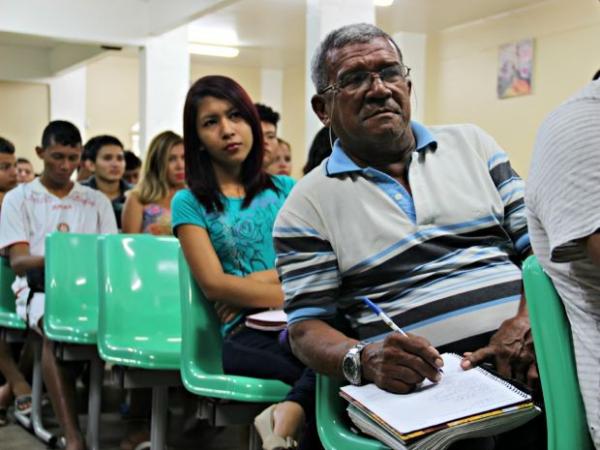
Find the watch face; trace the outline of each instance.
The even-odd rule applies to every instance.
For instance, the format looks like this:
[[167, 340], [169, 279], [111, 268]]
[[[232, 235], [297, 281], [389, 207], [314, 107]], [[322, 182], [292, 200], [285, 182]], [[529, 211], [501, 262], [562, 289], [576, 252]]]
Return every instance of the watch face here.
[[346, 357], [343, 361], [343, 370], [344, 374], [348, 380], [349, 381], [353, 383], [355, 383], [358, 377], [357, 368], [354, 360], [350, 357]]

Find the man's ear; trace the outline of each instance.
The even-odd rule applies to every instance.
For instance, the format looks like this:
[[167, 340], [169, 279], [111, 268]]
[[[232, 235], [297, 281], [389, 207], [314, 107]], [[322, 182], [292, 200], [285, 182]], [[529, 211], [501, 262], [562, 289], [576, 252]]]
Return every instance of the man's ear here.
[[412, 94], [412, 82], [409, 78], [409, 80], [407, 80], [407, 82], [409, 94]]
[[86, 160], [84, 163], [85, 167], [90, 171], [93, 173], [95, 173], [95, 162], [91, 160]]
[[311, 103], [313, 110], [325, 127], [329, 127], [331, 122], [327, 108], [325, 99], [323, 95], [314, 95], [311, 100]]
[[38, 157], [39, 158], [43, 160], [44, 150], [45, 152], [44, 148], [37, 146], [35, 147], [35, 151]]

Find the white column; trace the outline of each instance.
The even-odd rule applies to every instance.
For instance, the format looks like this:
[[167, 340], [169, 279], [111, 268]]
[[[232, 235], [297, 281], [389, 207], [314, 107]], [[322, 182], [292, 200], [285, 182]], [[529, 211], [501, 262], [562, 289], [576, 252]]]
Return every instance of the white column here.
[[426, 81], [426, 35], [421, 33], [401, 32], [396, 32], [392, 37], [398, 45], [403, 55], [403, 61], [407, 66], [411, 68], [412, 92], [411, 98], [412, 112], [412, 119], [422, 122], [425, 115], [425, 107], [426, 103], [425, 99], [426, 91], [425, 87]]
[[306, 29], [305, 64], [306, 70], [305, 85], [306, 99], [305, 106], [306, 128], [306, 148], [308, 149], [313, 138], [322, 125], [313, 111], [310, 101], [315, 92], [311, 77], [311, 61], [317, 47], [329, 32], [344, 25], [361, 22], [375, 24], [375, 7], [372, 0], [307, 0], [306, 19]]
[[148, 144], [155, 135], [166, 130], [171, 130], [181, 134], [183, 127], [182, 118], [185, 99], [190, 83], [190, 60], [187, 43], [187, 30], [185, 26], [154, 38], [150, 38], [140, 50], [140, 153], [144, 156]]
[[82, 136], [84, 143], [86, 139], [86, 102], [87, 76], [85, 67], [81, 67], [56, 76], [49, 80], [50, 96], [50, 120], [65, 120], [70, 122], [77, 126]]
[[[278, 69], [261, 69], [261, 98], [260, 102], [272, 108], [283, 116], [283, 71]], [[281, 119], [278, 125], [278, 135], [283, 135], [283, 124]]]

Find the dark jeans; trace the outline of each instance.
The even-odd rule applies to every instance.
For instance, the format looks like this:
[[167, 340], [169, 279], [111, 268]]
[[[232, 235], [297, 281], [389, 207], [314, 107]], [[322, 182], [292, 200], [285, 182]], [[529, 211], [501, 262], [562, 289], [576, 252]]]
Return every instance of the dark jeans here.
[[306, 367], [286, 348], [279, 343], [278, 332], [258, 330], [242, 327], [243, 329], [224, 339], [222, 356], [224, 372], [228, 374], [280, 380], [292, 386], [285, 399], [287, 401], [293, 401], [301, 405], [304, 411], [306, 419], [306, 425], [300, 445], [301, 449], [317, 449], [322, 448], [317, 434], [315, 413], [316, 379], [314, 372]]

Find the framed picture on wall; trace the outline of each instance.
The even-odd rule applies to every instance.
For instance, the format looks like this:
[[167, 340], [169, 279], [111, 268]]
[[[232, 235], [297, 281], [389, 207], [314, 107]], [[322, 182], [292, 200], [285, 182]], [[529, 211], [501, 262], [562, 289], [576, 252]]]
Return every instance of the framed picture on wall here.
[[531, 37], [530, 38], [511, 43], [500, 46], [499, 51], [499, 58], [497, 82], [497, 92], [500, 99], [530, 94], [532, 90], [532, 76], [534, 45], [534, 41]]

